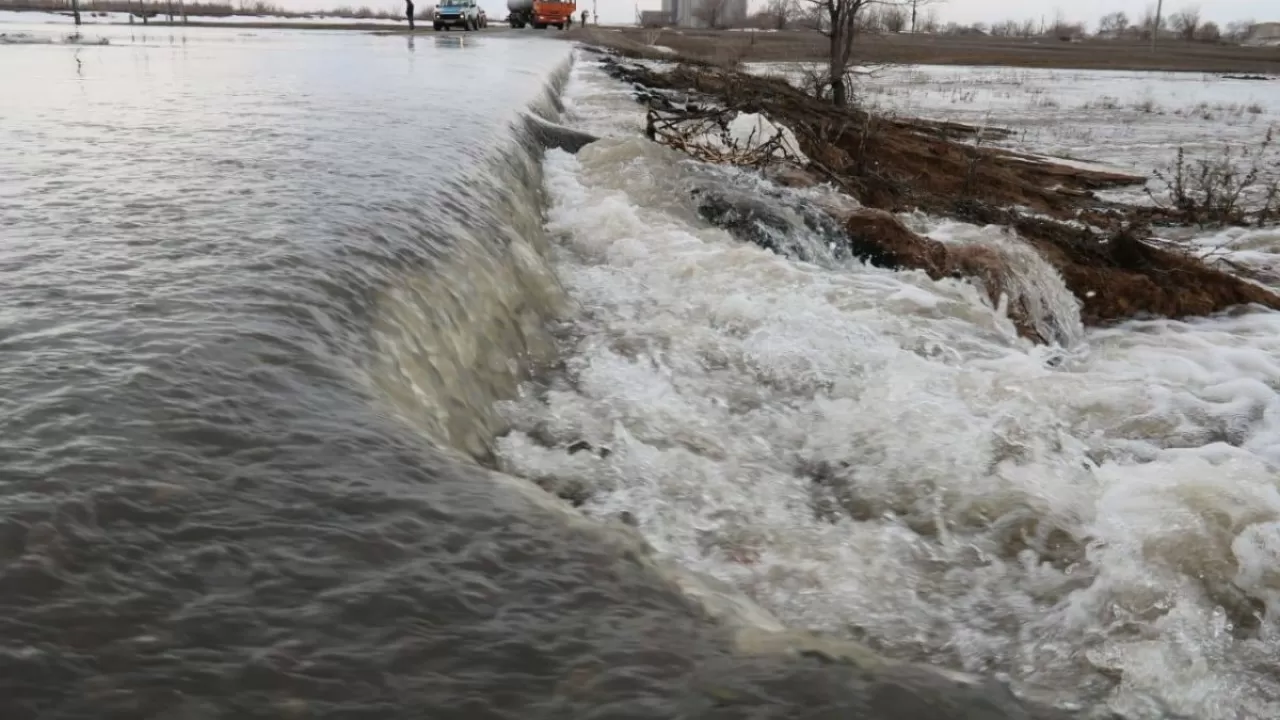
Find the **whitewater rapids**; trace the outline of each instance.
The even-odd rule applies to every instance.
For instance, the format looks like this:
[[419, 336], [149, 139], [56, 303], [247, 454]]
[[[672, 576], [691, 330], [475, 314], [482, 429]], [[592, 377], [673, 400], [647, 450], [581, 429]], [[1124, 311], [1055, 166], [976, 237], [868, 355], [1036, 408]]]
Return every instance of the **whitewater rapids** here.
[[[801, 263], [740, 242], [699, 220], [686, 190], [719, 171], [726, 184], [742, 180], [642, 140], [643, 111], [585, 55], [565, 88], [566, 122], [607, 138], [573, 154], [549, 150], [544, 166], [551, 203], [548, 227], [560, 243], [555, 267], [576, 309], [560, 333], [564, 362], [500, 409], [513, 429], [498, 441], [499, 467], [578, 500], [589, 515], [633, 522], [661, 555], [732, 585], [786, 623], [862, 640], [893, 657], [926, 660], [975, 672], [1000, 673], [1068, 700], [1091, 695], [1138, 719], [1172, 711], [1207, 720], [1280, 717], [1280, 437], [1280, 313], [1242, 312], [1192, 321], [1150, 320], [1085, 331], [1061, 281], [1045, 263], [1027, 258], [1020, 287], [1064, 343], [1046, 348], [1018, 339], [1005, 313], [965, 281], [934, 282], [916, 272], [890, 272], [836, 259], [816, 245]], [[910, 224], [943, 240], [1009, 247], [1000, 230], [912, 217]], [[1251, 246], [1280, 254], [1280, 232], [1250, 231]]]

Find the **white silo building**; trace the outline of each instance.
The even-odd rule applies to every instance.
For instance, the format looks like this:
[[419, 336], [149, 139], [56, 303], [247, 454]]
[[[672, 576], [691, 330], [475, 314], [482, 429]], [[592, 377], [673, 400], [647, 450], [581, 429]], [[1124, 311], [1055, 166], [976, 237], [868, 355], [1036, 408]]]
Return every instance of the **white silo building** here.
[[[715, 24], [722, 27], [739, 27], [745, 23], [748, 12], [747, 0], [663, 0], [662, 11], [670, 20], [671, 24], [681, 27], [696, 28], [707, 28], [714, 16]], [[709, 12], [714, 8], [715, 12]]]

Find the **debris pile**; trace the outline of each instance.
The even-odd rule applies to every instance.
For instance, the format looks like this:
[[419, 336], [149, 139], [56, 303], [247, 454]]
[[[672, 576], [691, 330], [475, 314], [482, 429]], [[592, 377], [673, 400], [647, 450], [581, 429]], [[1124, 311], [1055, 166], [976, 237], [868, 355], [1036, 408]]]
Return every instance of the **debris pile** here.
[[747, 167], [761, 168], [782, 161], [801, 166], [808, 162], [794, 134], [789, 128], [775, 124], [763, 115], [730, 109], [687, 110], [676, 113], [650, 108], [647, 115], [646, 134], [651, 139], [707, 162]]

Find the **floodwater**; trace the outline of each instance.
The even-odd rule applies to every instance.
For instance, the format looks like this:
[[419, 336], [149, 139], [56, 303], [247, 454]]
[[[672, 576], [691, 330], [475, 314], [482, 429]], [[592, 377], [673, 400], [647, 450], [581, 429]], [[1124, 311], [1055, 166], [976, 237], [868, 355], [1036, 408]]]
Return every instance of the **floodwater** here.
[[[0, 116], [0, 633], [0, 717], [27, 718], [572, 717], [576, 708], [647, 696], [719, 646], [686, 601], [625, 555], [536, 497], [502, 485], [460, 451], [476, 435], [470, 407], [491, 404], [490, 389], [513, 383], [559, 293], [541, 263], [538, 165], [509, 125], [526, 106], [552, 110], [546, 83], [569, 60], [567, 43], [463, 37], [379, 38], [361, 35], [212, 31], [173, 33], [112, 28], [108, 47], [0, 46], [4, 103]], [[406, 372], [420, 372], [443, 396], [387, 399]], [[404, 417], [415, 408], [456, 418], [439, 435]], [[660, 696], [632, 716], [665, 717]]]
[[828, 642], [808, 658], [781, 652], [795, 645], [775, 619], [729, 589], [654, 557], [635, 528], [590, 519], [526, 480], [496, 473], [501, 398], [516, 397], [521, 383], [556, 366], [558, 319], [570, 318], [572, 302], [555, 272], [541, 157], [520, 113], [557, 118], [572, 48], [566, 43], [517, 35], [387, 37], [342, 33], [94, 27], [109, 45], [67, 44], [65, 35], [19, 26], [0, 52], [5, 104], [0, 119], [0, 529], [0, 716], [6, 720], [280, 718], [788, 718], [817, 713], [906, 720], [960, 701], [985, 718], [1014, 717], [1016, 700], [1003, 685], [880, 663], [853, 647]]
[[[1070, 347], [1028, 347], [972, 287], [843, 263], [802, 263], [742, 244], [698, 221], [684, 192], [690, 182], [752, 182], [695, 167], [636, 139], [635, 106], [567, 43], [512, 33], [389, 38], [350, 33], [93, 27], [110, 45], [73, 45], [47, 28], [5, 27], [37, 38], [0, 46], [0, 528], [0, 716], [6, 720], [272, 718], [952, 718], [1062, 718], [1056, 711], [1019, 712], [1003, 686], [849, 658], [830, 645], [803, 657], [775, 651], [784, 624], [871, 643], [891, 656], [1010, 676], [1016, 690], [1063, 702], [1103, 701], [1137, 719], [1175, 710], [1213, 719], [1273, 717], [1277, 704], [1274, 558], [1280, 545], [1278, 316], [1256, 312], [1193, 323], [1148, 322], [1086, 333], [1049, 268], [1028, 257], [1024, 287]], [[578, 154], [541, 150], [522, 128], [525, 111], [611, 136]], [[580, 512], [538, 488], [579, 483]], [[958, 241], [1007, 242], [986, 229], [944, 227]]]

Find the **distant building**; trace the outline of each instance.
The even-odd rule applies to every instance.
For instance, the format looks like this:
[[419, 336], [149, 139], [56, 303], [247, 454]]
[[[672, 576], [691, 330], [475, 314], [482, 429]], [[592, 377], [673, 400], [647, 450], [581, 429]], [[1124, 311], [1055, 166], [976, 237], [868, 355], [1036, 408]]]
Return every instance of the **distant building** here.
[[696, 28], [708, 28], [713, 21], [718, 27], [740, 27], [744, 25], [748, 16], [747, 0], [663, 0], [662, 13], [670, 23], [679, 27]]
[[1252, 45], [1280, 45], [1280, 22], [1268, 22], [1255, 25], [1246, 43]]

